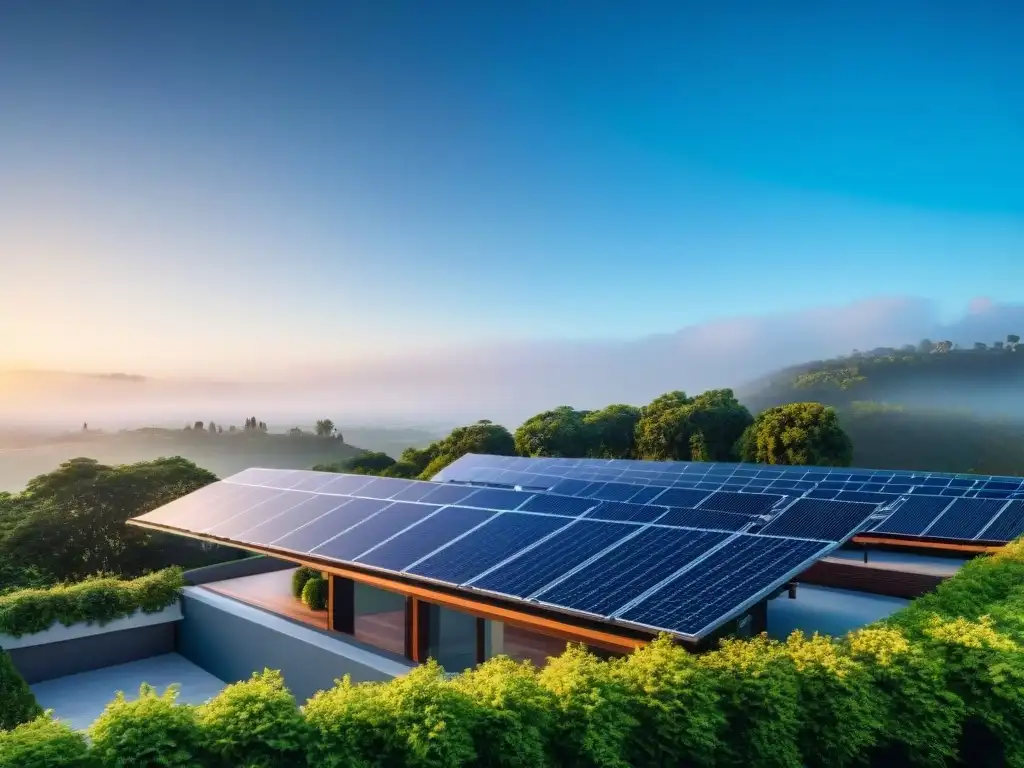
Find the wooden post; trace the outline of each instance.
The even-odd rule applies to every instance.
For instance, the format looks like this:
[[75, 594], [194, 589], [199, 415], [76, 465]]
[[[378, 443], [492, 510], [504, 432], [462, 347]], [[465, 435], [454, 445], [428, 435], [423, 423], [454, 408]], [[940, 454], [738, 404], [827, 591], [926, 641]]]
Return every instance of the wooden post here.
[[355, 630], [354, 580], [331, 575], [329, 590], [329, 613], [330, 629], [347, 634], [354, 634]]
[[476, 664], [483, 664], [487, 659], [486, 634], [486, 620], [482, 618], [476, 618]]
[[416, 663], [424, 663], [429, 657], [429, 639], [430, 629], [429, 625], [430, 609], [430, 604], [415, 597], [407, 597], [406, 602], [406, 621], [405, 656]]

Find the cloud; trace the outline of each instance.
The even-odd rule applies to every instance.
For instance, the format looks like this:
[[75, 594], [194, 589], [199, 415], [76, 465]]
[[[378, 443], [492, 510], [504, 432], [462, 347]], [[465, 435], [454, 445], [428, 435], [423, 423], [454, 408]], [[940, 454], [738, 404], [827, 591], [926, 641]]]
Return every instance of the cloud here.
[[[897, 346], [924, 338], [947, 339], [967, 345], [1004, 339], [1007, 333], [1024, 333], [1024, 306], [975, 298], [953, 322], [944, 322], [936, 302], [912, 297], [881, 297], [841, 306], [763, 316], [739, 317], [685, 327], [676, 331], [627, 341], [548, 341], [505, 343], [456, 348], [327, 369], [273, 385], [106, 381], [94, 379], [84, 388], [79, 380], [62, 389], [51, 382], [44, 397], [35, 397], [32, 406], [47, 407], [49, 417], [96, 421], [110, 414], [131, 422], [207, 418], [234, 423], [255, 412], [262, 420], [302, 423], [327, 414], [341, 424], [369, 418], [395, 420], [408, 418], [461, 421], [487, 417], [513, 425], [536, 411], [562, 404], [592, 408], [615, 402], [643, 403], [670, 389], [697, 392], [721, 386], [741, 390], [745, 384], [780, 367], [881, 346]], [[27, 403], [8, 398], [9, 408], [23, 407]]]

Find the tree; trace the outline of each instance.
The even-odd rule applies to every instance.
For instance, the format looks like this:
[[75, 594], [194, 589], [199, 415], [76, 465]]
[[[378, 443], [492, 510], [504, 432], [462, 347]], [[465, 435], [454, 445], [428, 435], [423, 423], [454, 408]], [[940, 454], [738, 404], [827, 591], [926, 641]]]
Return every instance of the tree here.
[[630, 405], [614, 404], [600, 410], [588, 413], [582, 420], [587, 429], [588, 444], [586, 456], [599, 458], [622, 459], [634, 458], [636, 454], [636, 430], [641, 414], [640, 409]]
[[183, 429], [183, 431], [192, 431], [192, 425], [190, 424], [186, 424]]
[[512, 456], [517, 454], [514, 437], [505, 427], [486, 421], [481, 421], [474, 424], [456, 428], [446, 438], [434, 442], [422, 449], [410, 448], [402, 452], [399, 462], [389, 470], [389, 475], [405, 477], [418, 477], [428, 479], [445, 467], [468, 453]]
[[1002, 350], [1004, 347], [1004, 342], [1000, 340], [1001, 341], [995, 341], [993, 344], [993, 348], [998, 350]]
[[328, 419], [321, 419], [316, 422], [315, 427], [315, 434], [319, 437], [332, 437], [336, 431], [336, 428], [332, 420]]
[[593, 439], [596, 429], [585, 421], [589, 412], [576, 410], [569, 406], [560, 406], [529, 418], [517, 429], [514, 435], [515, 449], [520, 455], [577, 458], [586, 456], [593, 443]]
[[912, 354], [918, 351], [918, 347], [912, 344], [907, 344], [900, 347], [901, 351], [908, 354]]
[[216, 480], [215, 475], [180, 457], [110, 467], [86, 458], [73, 459], [63, 463], [53, 472], [33, 478], [19, 496], [29, 509], [0, 542], [0, 562], [8, 561], [24, 568], [36, 568], [54, 580], [78, 580], [100, 572], [124, 575], [135, 575], [171, 564], [186, 565], [195, 561], [202, 550], [193, 541], [183, 548], [183, 541], [125, 525], [125, 520], [145, 513]]
[[931, 340], [926, 338], [920, 341], [917, 347], [918, 351], [923, 354], [929, 353], [933, 351], [935, 346]]
[[218, 425], [217, 428], [217, 433], [219, 434], [223, 434], [223, 427], [220, 425]]
[[936, 343], [934, 350], [939, 353], [947, 353], [951, 351], [954, 346], [953, 342], [948, 340], [944, 340]]
[[1015, 334], [1008, 334], [1006, 338], [1006, 346], [1010, 347], [1011, 349], [1015, 349], [1020, 342], [1020, 336]]
[[974, 349], [977, 351], [986, 351], [988, 348], [986, 343], [982, 342], [974, 342]]
[[82, 431], [85, 432], [89, 431], [88, 430], [88, 423], [86, 422], [84, 422], [82, 427]]
[[11, 730], [22, 724], [33, 720], [43, 713], [31, 689], [15, 668], [8, 654], [0, 649], [0, 731]]
[[259, 421], [258, 427], [259, 431], [264, 432], [264, 433], [268, 432], [268, 427], [266, 423], [261, 421], [260, 423]]
[[744, 432], [737, 446], [737, 451], [742, 461], [766, 464], [827, 466], [849, 466], [852, 460], [852, 443], [840, 425], [835, 410], [816, 403], [794, 403], [768, 409], [760, 414]]
[[303, 430], [299, 427], [294, 427], [288, 430], [288, 435], [295, 437], [303, 435]]
[[235, 425], [231, 425], [229, 428], [229, 433], [233, 433], [238, 431], [236, 426]]
[[216, 433], [217, 429], [216, 424], [212, 421], [210, 421], [208, 425], [208, 431], [211, 433]]
[[749, 411], [737, 401], [732, 389], [710, 390], [691, 399], [682, 391], [670, 392], [658, 397], [642, 409], [637, 429], [636, 451], [638, 458], [649, 460], [729, 461], [735, 458], [734, 449], [737, 441], [753, 420]]
[[334, 463], [317, 465], [313, 467], [313, 471], [322, 471], [357, 474], [381, 475], [397, 464], [396, 460], [383, 452], [367, 452], [360, 455]]
[[193, 426], [193, 430], [196, 431], [204, 431], [204, 422], [200, 421], [196, 421]]

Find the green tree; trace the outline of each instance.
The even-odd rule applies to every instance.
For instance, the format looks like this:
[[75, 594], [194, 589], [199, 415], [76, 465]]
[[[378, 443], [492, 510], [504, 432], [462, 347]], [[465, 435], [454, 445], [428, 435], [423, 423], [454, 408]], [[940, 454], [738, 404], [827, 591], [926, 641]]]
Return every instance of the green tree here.
[[367, 452], [360, 455], [329, 464], [322, 464], [312, 467], [313, 471], [322, 471], [357, 474], [380, 475], [397, 464], [396, 460], [382, 452]]
[[12, 729], [19, 725], [30, 721], [41, 715], [43, 710], [38, 704], [29, 686], [15, 668], [8, 654], [0, 648], [0, 731]]
[[522, 456], [536, 456], [578, 458], [587, 456], [594, 443], [593, 437], [597, 432], [593, 425], [584, 421], [590, 412], [576, 410], [569, 406], [562, 406], [540, 413], [526, 420], [515, 432], [514, 441], [516, 451]]
[[744, 432], [736, 448], [742, 461], [769, 464], [827, 466], [849, 466], [852, 460], [852, 443], [840, 425], [835, 410], [816, 403], [794, 403], [768, 409], [760, 414]]
[[1016, 347], [1020, 342], [1020, 336], [1015, 334], [1008, 334], [1006, 338], [1006, 345], [1010, 347]]
[[193, 426], [193, 431], [204, 431], [204, 421], [196, 421]]
[[670, 392], [658, 397], [642, 410], [637, 429], [637, 456], [642, 459], [657, 460], [731, 461], [735, 459], [734, 446], [753, 419], [748, 410], [738, 402], [732, 390], [710, 390], [691, 399], [682, 391]]
[[332, 437], [336, 431], [336, 428], [332, 420], [328, 419], [321, 419], [316, 422], [315, 427], [315, 434], [319, 437]]
[[208, 424], [208, 430], [211, 434], [215, 434], [217, 431], [217, 425], [212, 421], [211, 420]]
[[456, 460], [469, 453], [510, 456], [516, 454], [515, 442], [512, 434], [504, 427], [486, 420], [454, 429], [446, 438], [434, 442], [422, 449], [410, 448], [403, 452], [397, 465], [389, 470], [395, 476], [428, 479]]
[[600, 410], [587, 413], [583, 419], [584, 427], [588, 428], [588, 447], [586, 455], [597, 458], [622, 459], [636, 458], [636, 432], [641, 413], [639, 408], [630, 405], [614, 404]]
[[930, 353], [934, 350], [935, 346], [934, 342], [927, 338], [920, 341], [917, 347], [918, 352], [924, 354]]
[[0, 542], [0, 558], [22, 567], [35, 568], [56, 580], [78, 580], [99, 572], [130, 575], [176, 563], [187, 553], [194, 560], [200, 550], [194, 542], [183, 548], [183, 541], [125, 525], [125, 520], [145, 513], [216, 480], [216, 476], [182, 457], [112, 467], [100, 464], [93, 459], [79, 458], [65, 462], [55, 471], [35, 478], [28, 483], [20, 499], [29, 509]]
[[984, 351], [988, 349], [987, 344], [983, 342], [974, 342], [974, 349], [977, 351]]

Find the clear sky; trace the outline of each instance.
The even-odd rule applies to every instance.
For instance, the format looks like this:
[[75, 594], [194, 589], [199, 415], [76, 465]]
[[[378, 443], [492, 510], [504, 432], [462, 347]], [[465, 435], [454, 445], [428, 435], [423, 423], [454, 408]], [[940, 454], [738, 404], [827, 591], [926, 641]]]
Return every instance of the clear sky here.
[[913, 0], [734, 2], [286, 2], [5, 0], [0, 15], [0, 366], [215, 375], [500, 339], [629, 339], [735, 316], [767, 316], [888, 296], [924, 296], [952, 315], [980, 295], [997, 302], [1020, 300], [1024, 277], [1024, 8], [1020, 2]]

